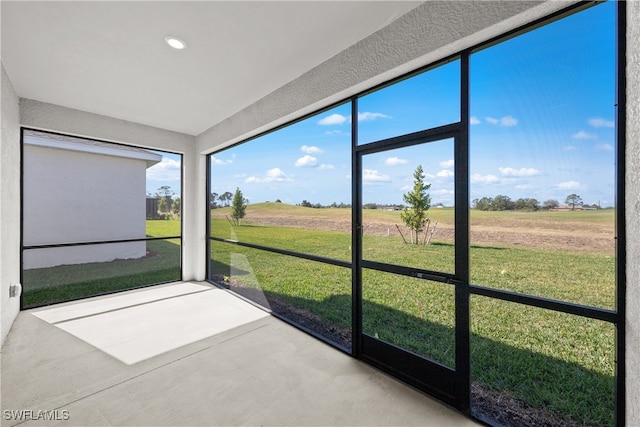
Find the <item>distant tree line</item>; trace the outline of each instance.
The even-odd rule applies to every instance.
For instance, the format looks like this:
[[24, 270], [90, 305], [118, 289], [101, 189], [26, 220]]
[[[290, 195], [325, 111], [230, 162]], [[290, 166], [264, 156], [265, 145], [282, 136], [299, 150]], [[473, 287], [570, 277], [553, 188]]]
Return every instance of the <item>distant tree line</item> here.
[[319, 203], [312, 204], [312, 203], [306, 200], [304, 200], [299, 204], [296, 205], [299, 206], [313, 208], [350, 208], [351, 204], [340, 203], [334, 202], [329, 205], [323, 205]]
[[[401, 211], [407, 206], [403, 204], [391, 204], [371, 203], [367, 203], [363, 205], [363, 209], [375, 209], [390, 210], [394, 210]], [[444, 204], [439, 202], [433, 205], [433, 207], [440, 208], [445, 208]]]
[[[235, 193], [227, 191], [225, 193], [219, 194], [215, 192], [210, 193], [209, 200], [209, 205], [210, 209], [213, 209], [231, 206]], [[249, 200], [242, 198], [242, 200], [245, 205], [249, 204]]]
[[[520, 198], [514, 201], [509, 196], [503, 195], [498, 195], [492, 198], [488, 197], [477, 198], [472, 201], [472, 207], [479, 210], [486, 211], [499, 211], [512, 210], [529, 211], [548, 210], [560, 207], [558, 200], [552, 199], [547, 200], [541, 203], [536, 198]], [[581, 197], [576, 194], [569, 194], [565, 200], [565, 204], [573, 210], [579, 207], [593, 209], [601, 209], [598, 204], [589, 205], [583, 203]]]

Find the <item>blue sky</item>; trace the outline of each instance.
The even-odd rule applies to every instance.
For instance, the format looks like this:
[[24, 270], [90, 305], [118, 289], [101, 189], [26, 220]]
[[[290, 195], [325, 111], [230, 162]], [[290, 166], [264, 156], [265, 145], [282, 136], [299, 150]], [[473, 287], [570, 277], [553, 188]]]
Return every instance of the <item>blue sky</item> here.
[[146, 190], [147, 194], [155, 195], [159, 188], [166, 185], [170, 186], [176, 197], [180, 197], [181, 191], [181, 156], [176, 154], [150, 150], [151, 151], [162, 156], [162, 161], [147, 169], [146, 178]]
[[[606, 3], [473, 54], [470, 63], [470, 157], [471, 199], [502, 194], [512, 198], [533, 197], [542, 202], [549, 199], [564, 200], [571, 192], [580, 195], [585, 203], [599, 203], [603, 206], [614, 206], [615, 130], [615, 87], [614, 4]], [[346, 104], [249, 142], [214, 154], [212, 161], [212, 191], [219, 194], [239, 187], [251, 203], [279, 200], [296, 205], [305, 200], [314, 203], [351, 202], [350, 104]], [[360, 144], [459, 121], [459, 62], [455, 61], [360, 98], [358, 115]], [[453, 204], [453, 142], [446, 140], [410, 148], [364, 156], [362, 176], [364, 203], [402, 203], [402, 195], [412, 183], [412, 173], [418, 164], [423, 165], [433, 203]]]

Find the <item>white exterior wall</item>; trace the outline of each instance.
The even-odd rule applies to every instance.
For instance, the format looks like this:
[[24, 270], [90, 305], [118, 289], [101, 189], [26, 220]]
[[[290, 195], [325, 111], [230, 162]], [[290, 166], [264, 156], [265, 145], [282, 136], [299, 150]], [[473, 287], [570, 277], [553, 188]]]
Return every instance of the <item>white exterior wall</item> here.
[[183, 205], [181, 216], [183, 229], [182, 234], [183, 265], [182, 270], [184, 280], [205, 280], [205, 219], [203, 214], [205, 207], [204, 182], [199, 181], [197, 165], [200, 160], [195, 154], [195, 137], [188, 135], [82, 111], [27, 99], [20, 99], [20, 121], [23, 126], [35, 129], [46, 130], [71, 135], [127, 144], [143, 148], [163, 150], [183, 154], [183, 189], [181, 198]]
[[0, 82], [1, 88], [0, 101], [1, 105], [0, 132], [0, 295], [0, 343], [4, 341], [19, 310], [19, 297], [9, 297], [9, 286], [20, 284], [20, 141], [19, 118], [19, 100], [2, 64], [0, 62]]
[[[113, 156], [29, 145], [24, 143], [23, 214], [24, 229], [23, 240], [24, 246], [140, 238], [146, 237], [146, 161]], [[117, 244], [29, 250], [24, 252], [23, 264], [25, 269], [49, 267], [65, 264], [77, 264], [144, 257], [146, 253], [146, 242], [133, 242]]]

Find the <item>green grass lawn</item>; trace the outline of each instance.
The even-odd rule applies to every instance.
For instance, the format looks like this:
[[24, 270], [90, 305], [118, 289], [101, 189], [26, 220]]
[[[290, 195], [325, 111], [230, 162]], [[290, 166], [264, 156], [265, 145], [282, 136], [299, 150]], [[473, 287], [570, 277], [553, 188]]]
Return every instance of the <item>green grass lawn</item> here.
[[[23, 270], [23, 307], [26, 308], [93, 296], [111, 292], [180, 279], [181, 264], [180, 239], [150, 241], [146, 243], [148, 255], [140, 259], [118, 260], [108, 262], [68, 265], [63, 265], [55, 267]], [[165, 236], [180, 235], [180, 221], [166, 220], [148, 220], [147, 225], [147, 236]]]
[[[607, 323], [472, 295], [471, 300], [471, 347], [472, 379], [485, 388], [586, 425], [613, 425], [615, 354], [615, 329]], [[350, 269], [213, 241], [211, 247], [211, 273], [238, 292], [263, 304], [281, 308], [283, 303], [293, 308], [282, 315], [293, 316], [304, 325], [304, 318], [321, 320], [322, 326], [317, 332], [324, 335], [349, 337], [351, 325], [351, 273]], [[615, 258], [607, 254], [478, 245], [472, 247], [470, 269], [473, 283], [606, 308], [614, 308]], [[455, 367], [454, 308], [453, 286], [364, 269], [363, 274], [364, 332], [451, 367]], [[151, 256], [136, 260], [118, 260], [107, 263], [62, 266], [24, 271], [24, 306], [29, 307], [180, 279], [180, 242], [173, 239], [147, 242]], [[211, 220], [214, 236], [222, 237], [347, 261], [351, 261], [351, 234], [345, 232], [248, 225], [232, 227], [222, 215]], [[406, 245], [398, 237], [366, 236], [363, 250], [367, 259], [446, 272], [453, 272], [453, 245], [439, 242], [426, 247]], [[612, 211], [520, 213], [516, 220], [583, 221], [586, 227], [598, 223], [609, 224], [613, 217]], [[282, 205], [280, 214], [343, 220], [349, 209], [311, 209]], [[180, 235], [180, 221], [147, 221], [147, 236]], [[502, 212], [472, 212], [472, 220], [491, 222], [509, 220]], [[377, 221], [396, 221], [397, 212], [372, 211]], [[434, 210], [444, 222], [453, 218], [451, 209]], [[318, 322], [310, 322], [306, 327], [317, 328]]]
[[[585, 425], [614, 425], [615, 328], [608, 323], [478, 296], [471, 296], [471, 331], [472, 379], [488, 390], [493, 390], [531, 406], [552, 412], [562, 419], [570, 419]], [[225, 280], [237, 291], [267, 304], [271, 301], [285, 301], [339, 329], [348, 330], [351, 326], [351, 274], [349, 269], [212, 241], [211, 258], [212, 273]], [[512, 247], [473, 246], [470, 265], [472, 281], [483, 285], [607, 308], [614, 308], [615, 260], [610, 254], [585, 253]], [[363, 274], [363, 327], [365, 332], [451, 367], [455, 367], [454, 308], [453, 286], [364, 269]], [[232, 227], [225, 219], [212, 218], [212, 227], [216, 236], [350, 261], [350, 233], [243, 225]], [[436, 244], [425, 247], [404, 245], [401, 239], [367, 235], [363, 252], [374, 260], [447, 272], [453, 272], [453, 245]], [[612, 220], [611, 211], [580, 212], [560, 213], [562, 220], [595, 221]], [[481, 212], [479, 220], [496, 221], [490, 214], [505, 214]], [[522, 213], [527, 220], [539, 213]], [[557, 214], [546, 212], [545, 220]], [[380, 216], [395, 214], [381, 211]], [[253, 289], [258, 292], [247, 293], [246, 289]]]

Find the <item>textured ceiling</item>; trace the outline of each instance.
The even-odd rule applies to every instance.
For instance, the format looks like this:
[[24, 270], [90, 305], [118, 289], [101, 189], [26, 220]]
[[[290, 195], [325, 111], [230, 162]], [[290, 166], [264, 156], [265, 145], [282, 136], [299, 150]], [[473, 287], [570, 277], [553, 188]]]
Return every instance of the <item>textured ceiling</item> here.
[[[222, 2], [218, 1], [142, 2], [24, 2], [2, 1], [2, 60], [18, 96], [185, 133], [197, 135], [371, 34], [417, 6], [421, 2], [381, 1]], [[172, 50], [164, 42], [164, 37], [169, 34], [181, 37], [189, 46], [183, 51]]]

